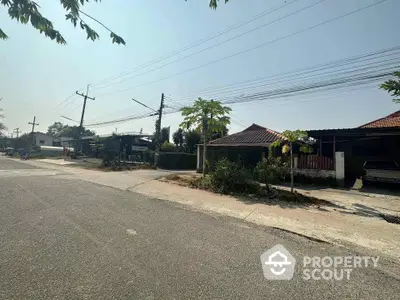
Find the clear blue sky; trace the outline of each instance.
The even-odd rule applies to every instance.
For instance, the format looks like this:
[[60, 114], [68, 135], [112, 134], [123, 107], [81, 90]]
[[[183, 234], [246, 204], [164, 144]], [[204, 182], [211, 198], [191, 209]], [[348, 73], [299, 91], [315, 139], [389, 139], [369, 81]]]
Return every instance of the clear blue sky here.
[[[100, 35], [100, 41], [95, 42], [87, 41], [85, 33], [64, 20], [64, 12], [58, 1], [39, 1], [44, 15], [51, 19], [67, 40], [68, 44], [61, 46], [39, 34], [32, 27], [19, 24], [8, 17], [4, 8], [0, 7], [0, 27], [11, 37], [6, 41], [0, 41], [0, 97], [4, 98], [0, 105], [3, 109], [6, 117], [4, 121], [10, 131], [18, 126], [24, 133], [30, 130], [28, 123], [35, 115], [40, 124], [37, 130], [46, 131], [48, 125], [56, 121], [75, 124], [60, 118], [62, 114], [79, 121], [82, 99], [77, 97], [56, 108], [58, 104], [79, 89], [83, 90], [88, 83], [94, 84], [106, 78], [132, 69], [252, 17], [263, 11], [286, 2], [282, 0], [233, 0], [214, 11], [208, 8], [208, 0], [112, 0], [105, 0], [98, 4], [85, 5], [84, 11], [94, 16], [125, 38], [127, 46], [112, 45], [106, 31], [92, 22], [88, 21]], [[162, 91], [168, 96], [166, 104], [177, 106], [176, 101], [190, 103], [189, 99], [181, 100], [179, 94], [194, 92], [209, 87], [224, 85], [260, 77], [264, 77], [400, 45], [400, 37], [398, 33], [398, 14], [400, 10], [400, 0], [390, 0], [351, 16], [203, 68], [151, 84], [146, 83], [189, 69], [291, 33], [372, 3], [379, 0], [327, 0], [316, 6], [252, 33], [155, 71], [116, 83], [120, 79], [92, 87], [91, 96], [96, 96], [96, 101], [88, 102], [85, 123], [100, 121], [132, 115], [146, 113], [146, 109], [130, 101], [132, 97], [157, 109]], [[393, 104], [389, 95], [375, 87], [349, 92], [327, 92], [287, 99], [275, 99], [252, 103], [232, 105], [234, 121], [230, 130], [235, 133], [253, 122], [276, 130], [293, 129], [312, 129], [353, 127], [383, 116], [400, 109], [399, 105]], [[170, 59], [131, 74], [133, 76], [184, 56], [294, 11], [319, 0], [300, 0], [295, 3]], [[149, 118], [95, 129], [99, 133], [111, 133], [116, 126], [119, 131], [135, 131], [154, 132], [154, 119]], [[163, 119], [163, 126], [171, 126], [174, 131], [181, 119], [179, 114], [170, 114]], [[126, 88], [131, 88], [124, 92], [116, 92]], [[111, 83], [109, 87], [97, 89]], [[107, 96], [100, 96], [107, 93], [113, 93]]]

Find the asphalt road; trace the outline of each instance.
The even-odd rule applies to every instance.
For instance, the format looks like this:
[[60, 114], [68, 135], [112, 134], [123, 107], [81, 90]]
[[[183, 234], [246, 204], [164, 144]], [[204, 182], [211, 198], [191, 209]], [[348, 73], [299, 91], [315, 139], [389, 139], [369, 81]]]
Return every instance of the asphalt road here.
[[[301, 261], [303, 256], [332, 256], [355, 255], [351, 251], [331, 245], [317, 242], [275, 229], [260, 227], [235, 219], [215, 216], [189, 210], [171, 203], [145, 197], [141, 195], [42, 172], [42, 176], [0, 176], [0, 299], [399, 299], [400, 280], [381, 269], [367, 268], [353, 269], [350, 280], [334, 281], [303, 281]], [[263, 276], [259, 254], [277, 244], [282, 244], [298, 261], [294, 278], [289, 281], [268, 281]], [[29, 172], [26, 164], [0, 157], [0, 169], [15, 170]]]

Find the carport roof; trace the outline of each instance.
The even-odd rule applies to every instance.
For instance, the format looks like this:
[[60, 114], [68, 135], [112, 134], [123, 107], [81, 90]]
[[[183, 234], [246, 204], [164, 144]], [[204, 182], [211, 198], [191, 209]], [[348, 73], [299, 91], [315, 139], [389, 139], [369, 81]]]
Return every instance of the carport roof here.
[[346, 136], [355, 135], [368, 136], [391, 135], [400, 135], [400, 110], [385, 117], [367, 123], [355, 128], [328, 129], [316, 130], [308, 130], [306, 131], [310, 137], [317, 138], [324, 136]]

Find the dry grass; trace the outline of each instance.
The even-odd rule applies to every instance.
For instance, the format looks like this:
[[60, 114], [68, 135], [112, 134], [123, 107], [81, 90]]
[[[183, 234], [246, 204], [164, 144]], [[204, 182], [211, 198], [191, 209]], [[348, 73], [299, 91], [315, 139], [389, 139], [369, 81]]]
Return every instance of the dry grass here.
[[201, 180], [201, 175], [191, 174], [170, 174], [166, 176], [165, 175], [164, 180], [173, 182], [180, 185], [185, 186], [193, 187], [197, 185], [196, 183]]
[[[309, 205], [314, 205], [318, 206], [322, 205], [331, 206], [332, 204], [331, 202], [317, 198], [308, 196], [297, 192], [292, 193], [289, 191], [269, 186], [262, 185], [260, 192], [255, 195], [246, 195], [250, 197], [248, 198], [260, 202], [268, 202], [272, 200], [274, 201], [292, 203], [292, 204]], [[162, 180], [183, 186], [200, 189], [206, 190], [214, 192], [209, 184], [206, 183], [200, 174], [192, 175], [194, 174], [170, 174], [165, 177]], [[235, 195], [234, 191], [231, 195]], [[244, 194], [239, 194], [242, 196]]]

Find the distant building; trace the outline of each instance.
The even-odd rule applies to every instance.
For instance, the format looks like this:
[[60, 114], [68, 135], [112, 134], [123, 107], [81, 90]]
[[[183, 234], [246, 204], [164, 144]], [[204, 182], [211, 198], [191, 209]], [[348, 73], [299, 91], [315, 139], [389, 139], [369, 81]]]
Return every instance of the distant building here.
[[35, 146], [53, 146], [54, 138], [53, 136], [43, 133], [39, 132], [35, 132], [34, 135], [33, 141]]

